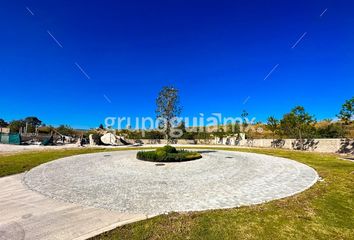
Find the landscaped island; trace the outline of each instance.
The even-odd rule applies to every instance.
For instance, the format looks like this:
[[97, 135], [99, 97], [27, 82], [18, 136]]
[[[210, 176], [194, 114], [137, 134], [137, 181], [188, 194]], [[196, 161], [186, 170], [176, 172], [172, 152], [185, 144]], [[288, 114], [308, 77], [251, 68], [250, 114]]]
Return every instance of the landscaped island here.
[[154, 151], [139, 151], [137, 154], [137, 158], [141, 160], [156, 162], [175, 162], [188, 161], [197, 159], [202, 158], [201, 154], [197, 152], [193, 152], [184, 150], [178, 150], [174, 147], [167, 145], [166, 146], [159, 148], [158, 148]]

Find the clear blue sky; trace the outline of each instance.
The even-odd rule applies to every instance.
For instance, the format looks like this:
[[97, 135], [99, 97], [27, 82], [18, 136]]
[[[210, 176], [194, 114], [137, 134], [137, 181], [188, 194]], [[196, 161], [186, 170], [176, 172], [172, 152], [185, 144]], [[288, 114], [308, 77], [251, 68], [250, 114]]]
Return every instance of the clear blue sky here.
[[35, 115], [48, 124], [55, 125], [65, 123], [79, 128], [96, 127], [107, 116], [154, 116], [155, 98], [163, 85], [173, 85], [180, 89], [181, 102], [184, 116], [196, 116], [200, 113], [219, 112], [227, 116], [239, 116], [243, 108], [262, 122], [270, 115], [280, 117], [296, 105], [302, 105], [319, 119], [334, 117], [343, 102], [354, 95], [354, 1], [310, 1], [300, 0], [292, 1], [240, 0], [220, 1], [194, 0], [153, 1], [83, 1], [56, 0], [28, 1], [5, 0], [0, 3], [0, 76], [1, 82], [0, 117], [9, 120]]

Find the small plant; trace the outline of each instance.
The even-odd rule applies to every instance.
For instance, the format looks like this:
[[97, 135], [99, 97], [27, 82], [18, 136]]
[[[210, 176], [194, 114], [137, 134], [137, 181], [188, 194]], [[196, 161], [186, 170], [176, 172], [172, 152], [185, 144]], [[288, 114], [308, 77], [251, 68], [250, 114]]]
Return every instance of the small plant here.
[[156, 151], [139, 151], [137, 154], [137, 158], [141, 160], [151, 161], [156, 162], [177, 162], [193, 160], [198, 159], [202, 157], [200, 153], [183, 150], [178, 150], [172, 146], [166, 145], [166, 146], [159, 148], [156, 149]]

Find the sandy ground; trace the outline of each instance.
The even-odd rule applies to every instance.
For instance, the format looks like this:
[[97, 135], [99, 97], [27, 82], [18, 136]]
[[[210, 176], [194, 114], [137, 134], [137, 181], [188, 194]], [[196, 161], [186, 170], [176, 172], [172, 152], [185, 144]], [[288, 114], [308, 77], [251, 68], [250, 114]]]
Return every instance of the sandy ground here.
[[76, 144], [70, 144], [59, 146], [51, 146], [31, 145], [16, 145], [4, 144], [0, 144], [0, 154], [3, 153], [12, 153], [30, 151], [43, 151], [48, 150], [67, 149], [78, 148]]
[[[147, 144], [140, 146], [127, 145], [121, 146], [111, 146], [103, 145], [97, 146], [99, 145], [93, 146], [88, 145], [80, 146], [76, 145], [78, 144], [69, 144], [52, 146], [34, 145], [18, 145], [4, 144], [0, 144], [0, 155], [3, 154], [16, 153], [34, 151], [46, 151], [53, 150], [72, 149], [93, 148], [117, 148], [138, 147], [160, 147], [163, 145], [161, 144]], [[179, 145], [177, 144], [173, 146], [187, 146], [185, 145]]]
[[30, 151], [46, 151], [51, 150], [70, 149], [91, 148], [91, 147], [98, 148], [111, 148], [124, 147], [128, 147], [126, 146], [95, 146], [85, 145], [84, 147], [80, 147], [76, 144], [69, 144], [53, 146], [33, 145], [18, 145], [4, 144], [0, 144], [0, 154], [15, 153]]

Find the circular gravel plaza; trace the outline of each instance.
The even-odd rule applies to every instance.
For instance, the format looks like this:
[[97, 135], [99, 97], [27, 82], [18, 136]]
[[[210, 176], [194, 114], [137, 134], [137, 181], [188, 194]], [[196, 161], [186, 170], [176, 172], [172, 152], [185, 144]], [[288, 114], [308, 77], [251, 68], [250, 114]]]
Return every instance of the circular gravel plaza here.
[[213, 209], [229, 208], [260, 203], [293, 195], [307, 189], [317, 181], [318, 176], [315, 170], [301, 163], [288, 159], [258, 154], [215, 150], [201, 150], [203, 158], [196, 160], [185, 162], [159, 164], [135, 159], [137, 151], [123, 151], [89, 154], [67, 157], [38, 166], [25, 174], [23, 181], [29, 188], [49, 197], [82, 205], [108, 209], [129, 213], [140, 213], [152, 215], [175, 211], [193, 211]]

